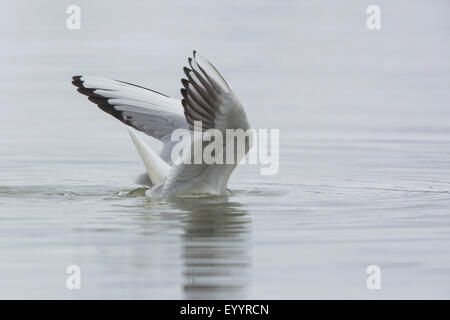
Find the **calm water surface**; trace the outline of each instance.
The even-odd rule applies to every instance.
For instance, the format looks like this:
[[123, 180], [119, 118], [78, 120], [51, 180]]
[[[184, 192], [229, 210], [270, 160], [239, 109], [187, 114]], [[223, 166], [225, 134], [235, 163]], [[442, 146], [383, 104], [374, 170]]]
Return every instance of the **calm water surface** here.
[[[190, 4], [129, 2], [115, 5], [104, 2], [82, 3], [82, 29], [76, 32], [65, 29], [65, 7], [48, 2], [48, 7], [10, 2], [10, 13], [0, 13], [4, 48], [1, 52], [0, 185], [0, 298], [136, 298], [140, 299], [219, 298], [450, 298], [450, 30], [447, 16], [450, 6], [446, 1], [381, 1], [383, 23], [381, 31], [368, 31], [365, 26], [367, 4], [356, 0], [344, 5], [320, 1], [316, 4], [261, 2], [245, 5], [240, 2]], [[122, 124], [103, 113], [74, 90], [69, 81], [72, 75], [84, 73], [135, 82], [178, 98], [182, 68], [193, 48], [213, 61], [245, 105], [253, 128], [280, 128], [280, 171], [274, 176], [260, 176], [258, 166], [241, 165], [232, 176], [228, 197], [182, 198], [167, 202], [158, 202], [145, 198], [146, 189], [134, 184], [134, 177], [145, 170]], [[82, 289], [71, 291], [66, 288], [66, 266], [79, 265], [82, 271]], [[368, 290], [366, 268], [374, 264], [382, 268], [382, 290]], [[31, 18], [42, 17], [38, 24]]]

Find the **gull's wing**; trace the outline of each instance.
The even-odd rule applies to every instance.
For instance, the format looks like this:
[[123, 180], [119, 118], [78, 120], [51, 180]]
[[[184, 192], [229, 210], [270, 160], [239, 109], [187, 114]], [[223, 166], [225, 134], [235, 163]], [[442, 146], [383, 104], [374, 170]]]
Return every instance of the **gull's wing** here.
[[74, 76], [72, 83], [77, 87], [79, 92], [85, 95], [101, 109], [110, 114], [122, 122], [163, 142], [163, 149], [160, 156], [166, 161], [170, 163], [170, 151], [174, 144], [170, 138], [171, 133], [176, 129], [181, 128], [187, 128], [187, 124], [183, 114], [183, 110], [180, 101], [169, 97], [165, 95], [143, 87], [120, 81], [88, 76]]
[[[193, 130], [195, 121], [202, 121], [202, 126], [204, 130], [212, 128], [220, 130], [224, 134], [226, 129], [242, 129], [246, 131], [249, 127], [246, 114], [242, 106], [226, 82], [214, 66], [208, 61], [200, 56], [194, 51], [193, 58], [188, 58], [189, 66], [184, 68], [187, 79], [182, 79], [183, 88], [180, 90], [183, 96], [182, 103], [189, 129]], [[164, 196], [176, 195], [187, 192], [191, 187], [198, 191], [198, 184], [202, 184], [203, 180], [213, 180], [211, 190], [205, 189], [205, 192], [213, 193], [219, 189], [225, 188], [229, 177], [236, 165], [220, 164], [213, 164], [209, 165], [205, 163], [197, 164], [191, 158], [191, 164], [179, 164], [174, 166], [163, 185], [156, 189], [155, 192], [161, 192]]]
[[195, 121], [202, 121], [203, 129], [206, 130], [212, 128], [218, 129], [222, 131], [226, 129], [236, 129], [241, 128], [245, 130], [250, 129], [245, 112], [242, 105], [236, 97], [224, 79], [213, 65], [194, 51], [193, 58], [189, 58], [188, 61], [190, 68], [186, 67], [184, 69], [187, 79], [182, 79], [183, 88], [180, 90], [183, 96], [182, 103], [188, 126], [192, 130]]

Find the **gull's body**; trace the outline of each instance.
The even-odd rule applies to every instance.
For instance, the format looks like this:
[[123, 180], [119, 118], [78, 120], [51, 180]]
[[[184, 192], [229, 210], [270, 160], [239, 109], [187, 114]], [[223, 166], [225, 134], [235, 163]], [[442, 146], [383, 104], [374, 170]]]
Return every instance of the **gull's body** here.
[[[147, 145], [130, 128], [129, 133], [147, 170], [147, 177], [140, 177], [139, 182], [154, 186], [146, 194], [151, 197], [160, 198], [198, 194], [207, 194], [222, 195], [226, 193], [226, 188], [231, 174], [241, 159], [237, 159], [234, 164], [208, 164], [204, 162], [197, 164], [173, 163], [171, 156], [172, 150], [178, 142], [171, 141], [172, 132], [177, 129], [187, 129], [193, 132], [194, 126], [194, 121], [202, 121], [203, 130], [212, 129], [218, 130], [225, 136], [225, 129], [242, 129], [246, 132], [250, 127], [243, 107], [220, 74], [209, 62], [198, 55], [194, 52], [193, 59], [189, 58], [189, 67], [184, 68], [187, 79], [182, 79], [182, 101], [174, 99], [152, 90], [124, 82], [94, 77], [80, 76], [73, 77], [73, 84], [78, 87], [79, 92], [86, 95], [104, 111], [112, 115], [127, 125], [159, 140], [164, 144], [161, 153], [157, 154]], [[246, 143], [245, 152], [248, 152], [252, 142], [250, 138]], [[227, 142], [224, 138], [224, 154]]]

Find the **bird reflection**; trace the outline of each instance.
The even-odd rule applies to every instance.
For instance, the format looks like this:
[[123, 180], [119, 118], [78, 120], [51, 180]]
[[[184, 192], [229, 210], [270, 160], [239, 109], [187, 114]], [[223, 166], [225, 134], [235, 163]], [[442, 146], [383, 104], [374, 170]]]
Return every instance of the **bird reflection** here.
[[210, 197], [206, 198], [179, 198], [171, 204], [178, 209], [187, 212], [183, 226], [183, 247], [182, 252], [183, 266], [183, 276], [184, 282], [183, 291], [185, 299], [200, 299], [245, 298], [245, 290], [248, 282], [251, 260], [248, 241], [250, 228], [250, 219], [247, 212], [242, 205], [236, 202], [231, 202], [225, 197]]

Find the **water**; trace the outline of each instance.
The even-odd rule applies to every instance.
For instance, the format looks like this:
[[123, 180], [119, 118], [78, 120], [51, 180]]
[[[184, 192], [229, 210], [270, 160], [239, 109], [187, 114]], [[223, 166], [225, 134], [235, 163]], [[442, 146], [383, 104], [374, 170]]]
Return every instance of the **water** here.
[[[450, 120], [450, 29], [446, 14], [450, 8], [447, 1], [378, 1], [382, 11], [382, 30], [367, 31], [365, 8], [372, 3], [362, 1], [304, 3], [300, 2], [210, 3], [132, 2], [120, 3], [79, 1], [82, 11], [82, 30], [69, 32], [65, 27], [65, 4], [10, 1], [1, 16], [2, 51], [0, 139], [0, 298], [136, 298], [140, 299], [215, 298], [450, 298]], [[144, 197], [145, 190], [132, 182], [144, 169], [123, 126], [76, 93], [69, 80], [72, 75], [83, 73], [135, 82], [179, 98], [181, 69], [193, 48], [213, 61], [244, 104], [254, 128], [280, 128], [280, 171], [275, 176], [260, 176], [258, 166], [243, 165], [232, 176], [229, 196], [155, 202]], [[66, 289], [66, 267], [75, 264], [82, 268], [82, 290]], [[382, 290], [368, 290], [366, 268], [374, 264], [382, 268]]]

